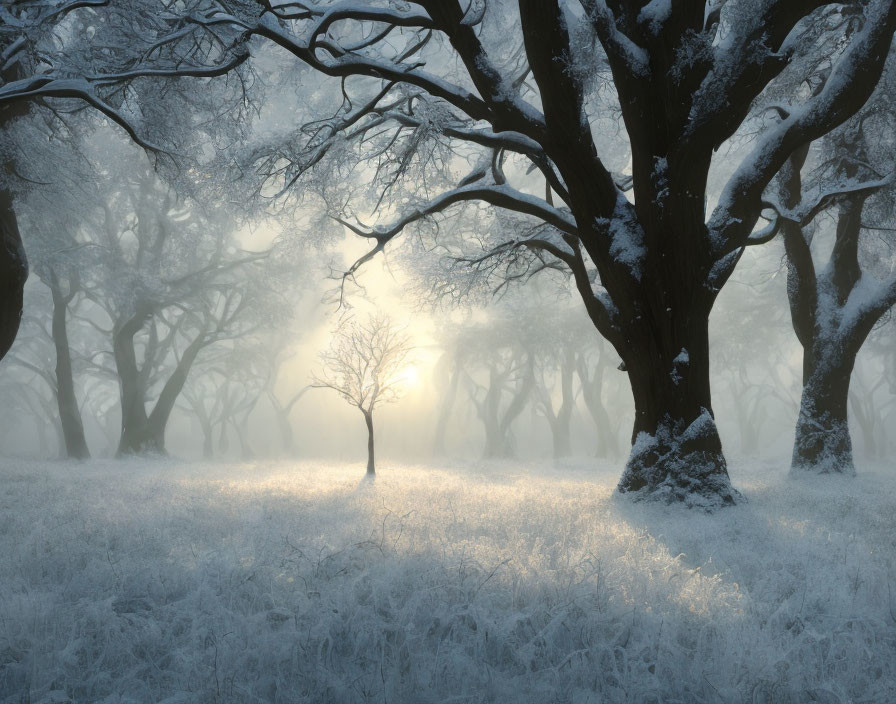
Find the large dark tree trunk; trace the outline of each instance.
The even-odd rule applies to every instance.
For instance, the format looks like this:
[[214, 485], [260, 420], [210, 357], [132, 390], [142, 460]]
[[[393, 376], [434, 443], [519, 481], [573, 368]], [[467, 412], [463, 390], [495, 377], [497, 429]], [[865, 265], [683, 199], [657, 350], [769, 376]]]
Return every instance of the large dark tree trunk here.
[[691, 309], [680, 309], [676, 320], [669, 320], [661, 334], [650, 334], [627, 350], [620, 350], [629, 376], [635, 403], [635, 420], [632, 438], [632, 450], [619, 486], [620, 493], [639, 492], [670, 501], [682, 501], [688, 504], [709, 506], [734, 503], [739, 496], [731, 485], [712, 409], [709, 378], [708, 307], [695, 307]]
[[66, 454], [69, 458], [80, 459], [88, 459], [90, 455], [86, 440], [80, 411], [75, 392], [70, 348], [67, 327], [67, 317], [69, 298], [64, 296], [54, 281], [50, 286], [53, 303], [52, 334], [56, 353], [56, 393], [59, 415], [64, 437]]
[[0, 360], [7, 353], [17, 334], [23, 311], [23, 289], [28, 276], [28, 265], [19, 230], [12, 195], [8, 190], [0, 189]]
[[[17, 335], [23, 311], [23, 291], [28, 275], [28, 264], [19, 229], [13, 194], [7, 189], [0, 188], [0, 360], [4, 357], [12, 345]], [[4, 130], [11, 122], [28, 114], [30, 108], [26, 101], [6, 103], [0, 111], [0, 130]], [[24, 62], [19, 59], [6, 61], [6, 66], [0, 68], [0, 80], [5, 83], [21, 79], [25, 74]], [[15, 169], [15, 161], [7, 158], [3, 163], [7, 178], [13, 178]]]
[[803, 375], [804, 379], [800, 409], [796, 426], [792, 462], [792, 471], [810, 471], [821, 474], [833, 473], [855, 474], [851, 440], [848, 425], [848, 402], [850, 378], [855, 359], [851, 355], [826, 349], [824, 345], [816, 344], [814, 350], [804, 353]]
[[568, 258], [576, 285], [596, 329], [612, 344], [628, 369], [635, 405], [632, 451], [618, 487], [619, 492], [709, 507], [735, 503], [737, 493], [731, 485], [712, 411], [709, 383], [708, 320], [716, 295], [737, 259], [726, 260], [727, 271], [714, 270], [718, 260], [707, 228], [705, 196], [713, 146], [707, 136], [687, 138], [694, 87], [662, 82], [679, 60], [671, 47], [694, 26], [703, 26], [703, 4], [672, 13], [662, 35], [649, 48], [651, 84], [638, 82], [632, 75], [630, 62], [609, 56], [617, 88], [625, 96], [620, 105], [631, 146], [633, 203], [619, 189], [597, 155], [580, 84], [556, 62], [573, 41], [560, 2], [520, 1], [525, 47], [534, 78], [540, 90], [549, 140], [546, 147], [563, 178], [580, 240], [598, 270], [599, 279], [613, 305], [607, 306], [596, 296], [589, 274], [577, 255]]
[[366, 476], [370, 478], [375, 477], [375, 456], [374, 433], [373, 416], [372, 412], [362, 409], [362, 413], [364, 414], [365, 421], [368, 432], [368, 459], [366, 472]]

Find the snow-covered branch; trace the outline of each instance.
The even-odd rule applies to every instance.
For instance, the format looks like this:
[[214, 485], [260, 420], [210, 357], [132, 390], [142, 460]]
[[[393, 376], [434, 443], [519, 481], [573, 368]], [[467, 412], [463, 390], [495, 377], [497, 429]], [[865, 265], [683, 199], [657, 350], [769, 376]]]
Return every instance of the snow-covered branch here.
[[799, 108], [795, 108], [775, 126], [769, 129], [727, 183], [709, 223], [716, 250], [720, 255], [746, 242], [759, 211], [763, 190], [794, 151], [838, 126], [861, 108], [874, 89], [888, 53], [896, 23], [896, 2], [892, 0], [879, 0], [866, 8], [865, 25], [855, 36], [834, 65], [824, 87]]
[[600, 41], [611, 60], [617, 66], [625, 69], [632, 78], [645, 78], [650, 74], [649, 59], [646, 51], [619, 29], [617, 19], [612, 11], [607, 5], [606, 0], [581, 0], [581, 4], [586, 9]]
[[445, 210], [455, 204], [472, 201], [482, 201], [512, 211], [537, 217], [561, 231], [573, 236], [578, 237], [578, 230], [574, 219], [568, 212], [552, 206], [544, 200], [517, 190], [507, 185], [475, 183], [455, 188], [440, 195], [423, 205], [417, 207], [405, 214], [392, 224], [367, 229], [339, 220], [357, 235], [385, 244], [412, 223]]

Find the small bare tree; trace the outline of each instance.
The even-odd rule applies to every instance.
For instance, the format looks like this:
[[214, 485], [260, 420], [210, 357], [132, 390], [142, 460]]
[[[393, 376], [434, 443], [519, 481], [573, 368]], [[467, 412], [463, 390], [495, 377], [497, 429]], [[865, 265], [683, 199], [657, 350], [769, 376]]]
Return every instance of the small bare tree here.
[[349, 321], [339, 326], [334, 332], [329, 349], [321, 355], [323, 370], [320, 375], [313, 375], [311, 387], [330, 388], [336, 391], [350, 404], [357, 407], [364, 416], [368, 431], [368, 453], [367, 476], [371, 478], [375, 475], [373, 411], [380, 405], [398, 400], [403, 390], [405, 378], [402, 373], [407, 365], [412, 346], [407, 335], [384, 315], [371, 316], [365, 323]]

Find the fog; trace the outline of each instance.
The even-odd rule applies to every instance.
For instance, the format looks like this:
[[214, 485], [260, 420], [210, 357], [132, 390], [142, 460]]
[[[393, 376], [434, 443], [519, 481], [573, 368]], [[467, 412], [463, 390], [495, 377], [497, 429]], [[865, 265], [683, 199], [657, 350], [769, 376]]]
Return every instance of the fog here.
[[[470, 398], [471, 386], [467, 381], [460, 388], [445, 426], [442, 452], [435, 452], [437, 428], [449, 381], [445, 366], [456, 331], [472, 325], [483, 331], [508, 308], [525, 313], [527, 325], [540, 329], [554, 312], [544, 304], [568, 311], [575, 325], [587, 330], [589, 323], [562, 281], [516, 288], [493, 299], [466, 303], [458, 308], [423, 306], [406, 292], [413, 286], [400, 260], [373, 261], [357, 276], [360, 287], [348, 291], [342, 304], [331, 300], [335, 283], [327, 277], [332, 267], [344, 267], [365, 250], [349, 233], [333, 250], [317, 256], [314, 267], [307, 271], [288, 324], [260, 333], [285, 338], [282, 363], [271, 391], [284, 402], [310, 384], [333, 330], [343, 322], [385, 310], [396, 325], [408, 332], [414, 348], [408, 366], [414, 370], [397, 401], [383, 406], [377, 415], [376, 430], [380, 460], [393, 463], [437, 461], [446, 457], [476, 460], [483, 456], [486, 437]], [[750, 252], [719, 299], [711, 319], [714, 409], [726, 452], [738, 461], [756, 458], [782, 465], [789, 460], [798, 408], [801, 373], [801, 351], [789, 325], [782, 249], [772, 244], [758, 252]], [[330, 460], [362, 464], [366, 457], [366, 431], [362, 417], [337, 394], [327, 389], [310, 389], [295, 405], [289, 417], [294, 434], [293, 450], [286, 448], [265, 389], [255, 388], [244, 449], [235, 428], [215, 426], [214, 456], [229, 460], [285, 458]], [[893, 324], [885, 319], [860, 355], [853, 376], [853, 405], [864, 404], [870, 420], [850, 417], [858, 462], [875, 463], [892, 455], [896, 441], [896, 347]], [[3, 427], [2, 450], [8, 456], [50, 458], [66, 456], [50, 388], [30, 370], [15, 363], [20, 347], [13, 347], [13, 357], [3, 364], [4, 387], [25, 387], [42, 398], [42, 406], [22, 399]], [[616, 355], [605, 347], [609, 366], [602, 391], [603, 404], [612, 411], [610, 429], [617, 447], [599, 450], [593, 421], [581, 397], [581, 380], [575, 379], [576, 404], [570, 422], [573, 457], [603, 456], [623, 463], [634, 416], [632, 397]], [[78, 380], [87, 441], [94, 457], [115, 456], [121, 415], [115, 400], [116, 389], [109, 380], [92, 387], [89, 371]], [[534, 392], [511, 427], [513, 454], [506, 459], [525, 463], [553, 459], [551, 430]], [[176, 405], [166, 432], [165, 450], [173, 456], [191, 460], [203, 457], [203, 433], [195, 414], [184, 402]], [[555, 369], [547, 369], [548, 391], [559, 405], [561, 391]], [[225, 384], [216, 378], [199, 389], [212, 400]], [[50, 340], [46, 339], [40, 360], [52, 372]], [[485, 383], [482, 367], [470, 361], [467, 373]], [[246, 241], [257, 244], [271, 235], [242, 233]], [[744, 315], [762, 322], [744, 330]], [[249, 371], [252, 361], [237, 362], [237, 370]], [[41, 284], [32, 280], [28, 291], [36, 293]], [[31, 315], [49, 314], [41, 309], [27, 311]], [[204, 370], [200, 365], [193, 373], [200, 379]]]

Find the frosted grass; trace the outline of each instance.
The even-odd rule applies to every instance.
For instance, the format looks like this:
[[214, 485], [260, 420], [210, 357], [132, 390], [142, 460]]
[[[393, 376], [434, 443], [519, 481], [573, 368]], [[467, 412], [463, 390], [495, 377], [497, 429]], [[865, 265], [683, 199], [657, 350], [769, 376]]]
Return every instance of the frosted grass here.
[[785, 467], [735, 466], [732, 477], [749, 502], [712, 515], [653, 505], [632, 505], [611, 495], [619, 469], [574, 463], [557, 469], [511, 465], [431, 467], [384, 465], [374, 485], [359, 482], [364, 467], [305, 463], [214, 466], [182, 463], [102, 462], [81, 465], [3, 461], [0, 478], [0, 702], [682, 702], [896, 702], [896, 472], [884, 471], [798, 482], [786, 479]]

